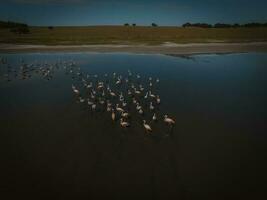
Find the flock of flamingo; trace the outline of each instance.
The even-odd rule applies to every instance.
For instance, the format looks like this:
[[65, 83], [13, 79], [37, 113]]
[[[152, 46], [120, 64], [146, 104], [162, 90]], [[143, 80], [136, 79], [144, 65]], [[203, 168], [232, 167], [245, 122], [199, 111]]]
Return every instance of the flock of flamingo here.
[[170, 117], [166, 114], [162, 115], [159, 108], [161, 103], [161, 99], [159, 93], [159, 88], [160, 82], [159, 78], [144, 77], [137, 73], [134, 73], [129, 70], [124, 75], [114, 72], [110, 74], [106, 73], [102, 75], [94, 74], [87, 74], [82, 72], [80, 67], [73, 61], [59, 61], [54, 64], [45, 63], [41, 64], [36, 62], [31, 64], [26, 64], [25, 61], [21, 60], [21, 64], [19, 69], [13, 68], [8, 64], [6, 59], [1, 58], [0, 63], [7, 66], [7, 73], [3, 76], [7, 77], [7, 81], [12, 81], [11, 76], [15, 78], [19, 77], [23, 80], [32, 77], [33, 73], [41, 74], [42, 78], [49, 80], [53, 77], [54, 70], [63, 66], [66, 73], [71, 75], [73, 80], [78, 80], [72, 84], [71, 88], [78, 103], [82, 104], [86, 104], [91, 112], [97, 113], [98, 109], [104, 111], [110, 114], [110, 119], [115, 122], [119, 121], [120, 127], [125, 128], [130, 127], [133, 116], [140, 118], [140, 121], [147, 132], [152, 132], [153, 127], [152, 127], [151, 122], [157, 122], [162, 121], [172, 128], [175, 124], [175, 120]]
[[[131, 125], [130, 121], [133, 115], [142, 119], [142, 125], [147, 132], [152, 132], [153, 127], [146, 121], [152, 121], [156, 122], [161, 121], [165, 122], [168, 126], [173, 127], [175, 124], [175, 120], [170, 117], [166, 114], [162, 115], [159, 113], [159, 109], [161, 102], [160, 96], [157, 92], [159, 87], [160, 82], [159, 78], [154, 78], [150, 77], [146, 78], [134, 73], [129, 70], [126, 75], [119, 74], [115, 72], [108, 74], [109, 73], [102, 74], [104, 75], [82, 73], [80, 68], [73, 62], [65, 69], [72, 75], [73, 78], [77, 77], [80, 81], [76, 84], [72, 84], [71, 88], [76, 98], [78, 103], [87, 104], [89, 109], [93, 112], [96, 112], [98, 108], [104, 110], [110, 114], [111, 120], [118, 121], [122, 128], [126, 128]], [[146, 115], [149, 120], [144, 119]]]
[[56, 64], [49, 64], [48, 62], [42, 63], [35, 61], [31, 64], [27, 64], [22, 58], [20, 61], [20, 66], [18, 67], [14, 66], [16, 65], [11, 65], [6, 58], [2, 57], [0, 57], [0, 64], [6, 66], [7, 70], [7, 73], [4, 73], [4, 78], [7, 82], [11, 82], [13, 80], [19, 79], [23, 80], [30, 79], [35, 74], [39, 74], [43, 79], [48, 80], [52, 79], [53, 78], [53, 74], [55, 70], [60, 68], [61, 64], [67, 64], [67, 62], [65, 63], [60, 61], [55, 63]]

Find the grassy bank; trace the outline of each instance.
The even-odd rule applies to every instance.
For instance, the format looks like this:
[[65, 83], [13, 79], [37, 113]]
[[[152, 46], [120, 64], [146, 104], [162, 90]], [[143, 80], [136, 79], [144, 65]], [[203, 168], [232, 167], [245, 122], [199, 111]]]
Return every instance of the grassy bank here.
[[65, 45], [105, 44], [148, 44], [160, 44], [165, 42], [184, 43], [196, 43], [219, 42], [250, 42], [267, 41], [267, 27], [251, 28], [189, 28], [167, 27], [134, 27], [112, 26], [93, 26], [91, 27], [55, 27], [51, 30], [46, 27], [30, 27], [30, 34], [20, 34], [12, 33], [7, 29], [0, 29], [0, 43], [28, 44]]

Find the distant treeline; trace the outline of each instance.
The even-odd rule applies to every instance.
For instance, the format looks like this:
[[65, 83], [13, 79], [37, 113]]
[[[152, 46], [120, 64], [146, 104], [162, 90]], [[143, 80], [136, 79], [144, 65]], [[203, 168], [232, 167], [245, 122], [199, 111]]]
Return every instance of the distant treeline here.
[[10, 32], [21, 34], [25, 34], [30, 32], [29, 29], [28, 25], [24, 23], [21, 23], [9, 21], [0, 21], [0, 28], [6, 28], [10, 29]]
[[[126, 23], [125, 22], [124, 26], [134, 26], [132, 27], [138, 26], [134, 23], [132, 24]], [[156, 27], [159, 26], [155, 23], [152, 23], [151, 25], [152, 27]]]
[[267, 27], [267, 23], [253, 23], [239, 24], [237, 23], [233, 24], [217, 23], [213, 25], [212, 24], [202, 23], [186, 23], [182, 25], [184, 28], [188, 27], [192, 27], [209, 28], [230, 28], [247, 27]]
[[22, 27], [28, 27], [28, 25], [24, 23], [21, 23], [9, 21], [0, 21], [0, 27], [3, 28], [7, 28]]

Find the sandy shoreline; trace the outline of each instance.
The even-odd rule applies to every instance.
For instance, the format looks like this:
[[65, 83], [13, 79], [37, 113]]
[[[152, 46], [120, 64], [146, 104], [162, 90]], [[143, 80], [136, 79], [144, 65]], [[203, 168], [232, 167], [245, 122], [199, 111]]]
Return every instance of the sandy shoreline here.
[[6, 44], [0, 44], [0, 53], [33, 53], [66, 52], [85, 52], [108, 53], [130, 53], [153, 54], [182, 55], [202, 54], [221, 53], [233, 53], [256, 52], [267, 52], [267, 42], [252, 42], [250, 43], [203, 43], [181, 44], [167, 43], [160, 45], [155, 45], [151, 46], [147, 45], [76, 45], [58, 45], [54, 46], [40, 45], [28, 45]]

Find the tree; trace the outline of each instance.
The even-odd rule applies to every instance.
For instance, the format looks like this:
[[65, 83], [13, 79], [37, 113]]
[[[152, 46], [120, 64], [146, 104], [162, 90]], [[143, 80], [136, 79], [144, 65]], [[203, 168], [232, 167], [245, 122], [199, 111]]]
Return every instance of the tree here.
[[229, 28], [233, 26], [231, 24], [217, 23], [214, 25], [214, 28]]
[[240, 26], [240, 24], [236, 23], [232, 26], [235, 28], [241, 27]]
[[129, 23], [125, 23], [124, 26], [129, 26]]
[[254, 23], [249, 23], [242, 25], [245, 27], [260, 27], [264, 26], [264, 25], [260, 23], [256, 23], [252, 22]]
[[137, 25], [134, 23], [131, 25], [135, 27]]
[[153, 26], [151, 27], [155, 27], [159, 26], [155, 23], [150, 24]]
[[191, 23], [188, 22], [182, 25], [184, 28], [192, 26]]
[[192, 24], [190, 23], [187, 23], [183, 24], [184, 29], [185, 28], [188, 27], [192, 27], [207, 28], [211, 28], [212, 26], [212, 25], [205, 23], [196, 23]]
[[49, 26], [48, 28], [49, 30], [53, 30], [55, 28], [53, 26]]
[[198, 23], [197, 22], [196, 27], [205, 28], [212, 28], [212, 25], [211, 24], [203, 23]]
[[3, 28], [11, 28], [24, 27], [28, 27], [28, 25], [23, 23], [14, 22], [10, 21], [0, 21], [0, 27]]

